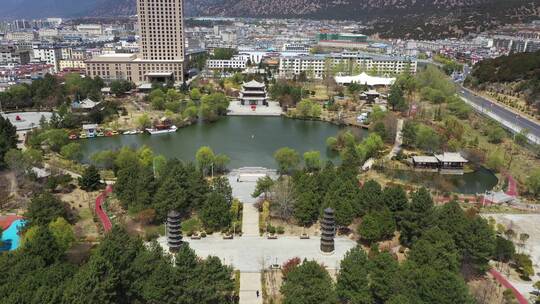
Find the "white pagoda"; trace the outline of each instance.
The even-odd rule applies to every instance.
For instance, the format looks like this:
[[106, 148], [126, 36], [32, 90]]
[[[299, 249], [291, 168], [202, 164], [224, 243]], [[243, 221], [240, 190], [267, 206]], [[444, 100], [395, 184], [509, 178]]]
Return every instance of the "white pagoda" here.
[[242, 89], [240, 93], [240, 100], [242, 105], [247, 105], [254, 106], [261, 105], [268, 106], [268, 96], [265, 84], [253, 80], [243, 84]]

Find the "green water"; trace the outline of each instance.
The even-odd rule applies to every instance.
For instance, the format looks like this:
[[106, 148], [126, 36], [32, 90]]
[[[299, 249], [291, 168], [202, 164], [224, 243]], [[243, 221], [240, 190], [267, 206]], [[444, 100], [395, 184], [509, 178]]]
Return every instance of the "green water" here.
[[[339, 156], [326, 148], [326, 139], [331, 136], [335, 136], [342, 128], [326, 122], [294, 120], [281, 117], [225, 117], [214, 123], [200, 123], [180, 129], [175, 133], [156, 135], [151, 136], [147, 134], [135, 135], [126, 135], [80, 140], [86, 162], [90, 156], [96, 152], [108, 149], [114, 150], [126, 146], [136, 148], [146, 145], [153, 149], [156, 154], [161, 154], [170, 158], [175, 157], [187, 161], [194, 160], [195, 153], [202, 146], [210, 146], [215, 152], [228, 155], [231, 159], [229, 168], [236, 168], [248, 166], [260, 166], [270, 168], [276, 168], [276, 164], [273, 158], [273, 153], [278, 149], [284, 147], [290, 147], [302, 154], [307, 151], [312, 150], [320, 151], [322, 160], [339, 161]], [[365, 136], [368, 132], [358, 129], [353, 129], [360, 137]]]
[[498, 183], [498, 178], [488, 169], [481, 167], [473, 172], [465, 173], [462, 175], [443, 175], [438, 173], [420, 172], [400, 170], [385, 170], [384, 174], [391, 178], [399, 180], [418, 184], [441, 191], [448, 192], [452, 192], [466, 194], [479, 194], [493, 189]]

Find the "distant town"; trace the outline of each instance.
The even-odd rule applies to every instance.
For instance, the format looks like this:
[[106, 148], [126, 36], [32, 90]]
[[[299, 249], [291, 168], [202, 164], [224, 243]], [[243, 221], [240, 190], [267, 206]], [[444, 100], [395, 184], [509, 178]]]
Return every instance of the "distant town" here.
[[540, 81], [540, 20], [529, 20], [525, 23], [491, 26], [492, 30], [441, 40], [384, 39], [357, 21], [204, 17], [184, 18], [183, 0], [137, 0], [135, 16], [59, 18], [0, 21], [0, 260], [0, 303], [8, 303], [333, 304], [513, 304], [540, 303]]

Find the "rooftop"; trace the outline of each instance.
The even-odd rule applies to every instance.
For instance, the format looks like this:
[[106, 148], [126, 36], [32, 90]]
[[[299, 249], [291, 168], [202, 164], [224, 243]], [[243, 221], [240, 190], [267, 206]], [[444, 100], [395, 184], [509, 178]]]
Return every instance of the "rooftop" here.
[[432, 156], [413, 156], [413, 161], [417, 163], [438, 163], [438, 159], [436, 157]]
[[87, 61], [90, 62], [127, 62], [135, 60], [137, 56], [136, 54], [131, 54], [116, 53], [112, 54], [108, 54], [95, 57]]
[[468, 160], [462, 157], [461, 154], [457, 153], [454, 153], [446, 152], [441, 155], [435, 155], [436, 158], [441, 162], [451, 162], [466, 163], [469, 161]]

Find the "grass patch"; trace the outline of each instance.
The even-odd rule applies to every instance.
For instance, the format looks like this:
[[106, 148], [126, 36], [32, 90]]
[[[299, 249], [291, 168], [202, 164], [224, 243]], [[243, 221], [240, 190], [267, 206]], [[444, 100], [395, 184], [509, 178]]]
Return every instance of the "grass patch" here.
[[194, 217], [182, 222], [182, 230], [185, 235], [190, 236], [201, 229], [201, 223], [199, 219], [195, 217]]

